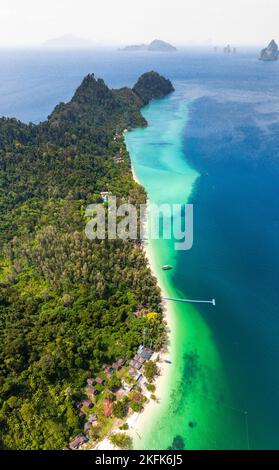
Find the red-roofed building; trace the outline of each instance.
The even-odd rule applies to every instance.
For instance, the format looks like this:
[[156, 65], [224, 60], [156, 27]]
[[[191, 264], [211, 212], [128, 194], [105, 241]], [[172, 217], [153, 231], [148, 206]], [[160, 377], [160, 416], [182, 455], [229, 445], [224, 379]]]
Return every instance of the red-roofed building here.
[[113, 402], [107, 399], [105, 399], [104, 402], [104, 415], [107, 417], [111, 416], [112, 412]]

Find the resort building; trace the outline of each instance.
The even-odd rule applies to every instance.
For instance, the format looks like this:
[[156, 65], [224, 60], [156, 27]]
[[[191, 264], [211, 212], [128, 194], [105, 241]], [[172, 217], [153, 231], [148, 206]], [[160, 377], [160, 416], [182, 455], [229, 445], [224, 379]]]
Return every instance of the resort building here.
[[151, 348], [145, 347], [142, 345], [141, 344], [138, 350], [138, 355], [139, 355], [145, 360], [150, 360], [153, 354], [153, 350]]
[[130, 366], [138, 371], [140, 370], [146, 360], [150, 360], [153, 354], [153, 350], [151, 348], [145, 347], [142, 344], [138, 349], [137, 353], [134, 357], [130, 364]]
[[94, 381], [94, 383], [96, 383], [100, 385], [104, 385], [105, 382], [103, 378], [102, 380], [102, 378], [98, 376]]
[[86, 437], [82, 434], [79, 434], [78, 436], [69, 443], [69, 448], [72, 450], [76, 450], [80, 447], [78, 446], [85, 444], [87, 441]]
[[119, 359], [114, 363], [113, 363], [111, 367], [112, 367], [113, 370], [120, 370], [123, 366], [125, 364], [125, 360], [121, 358]]
[[98, 392], [92, 385], [88, 385], [86, 388], [86, 391], [87, 395], [95, 396], [99, 393]]

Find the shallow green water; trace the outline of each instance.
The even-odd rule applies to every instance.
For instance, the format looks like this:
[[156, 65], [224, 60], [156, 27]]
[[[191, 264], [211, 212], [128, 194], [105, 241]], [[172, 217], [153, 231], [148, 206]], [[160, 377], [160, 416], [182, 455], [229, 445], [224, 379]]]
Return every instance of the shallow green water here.
[[[214, 336], [201, 312], [194, 305], [173, 303], [171, 315], [172, 329], [170, 337], [171, 342], [169, 351], [170, 361], [169, 379], [163, 398], [150, 417], [149, 426], [134, 444], [137, 449], [165, 449], [172, 446], [179, 448], [194, 449], [215, 449], [244, 448], [248, 447], [247, 436], [246, 417], [244, 412], [234, 407], [225, 371]], [[153, 102], [142, 111], [149, 124], [147, 128], [134, 130], [126, 135], [126, 141], [135, 174], [140, 182], [146, 189], [150, 203], [185, 203], [189, 198], [199, 177], [198, 173], [187, 164], [187, 156], [183, 151], [183, 134], [187, 125], [189, 104], [178, 91], [170, 97]], [[148, 240], [148, 246], [152, 259], [152, 264], [161, 287], [172, 297], [190, 297], [191, 293], [187, 291], [187, 286], [183, 286], [183, 292], [178, 292], [175, 287], [181, 265], [181, 252], [175, 250], [174, 240]], [[171, 271], [162, 271], [163, 264], [170, 264], [175, 268]], [[214, 309], [210, 304], [207, 309], [208, 315], [214, 315]]]

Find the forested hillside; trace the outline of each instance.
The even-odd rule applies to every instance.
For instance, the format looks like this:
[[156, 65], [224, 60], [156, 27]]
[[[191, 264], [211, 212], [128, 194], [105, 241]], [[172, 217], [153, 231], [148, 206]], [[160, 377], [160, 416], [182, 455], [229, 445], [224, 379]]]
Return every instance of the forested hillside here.
[[[147, 338], [157, 350], [165, 338], [165, 327], [161, 316], [160, 292], [150, 271], [139, 242], [117, 240], [89, 241], [85, 235], [85, 210], [88, 204], [102, 201], [100, 192], [109, 191], [120, 199], [137, 204], [145, 202], [145, 192], [132, 178], [130, 162], [122, 136], [124, 128], [147, 125], [139, 110], [142, 105], [173, 90], [169, 82], [153, 72], [132, 89], [110, 90], [103, 81], [88, 74], [69, 103], [58, 105], [46, 121], [38, 125], [26, 125], [14, 119], [0, 118], [0, 343], [0, 447], [4, 449], [59, 449], [83, 428], [76, 405], [87, 377], [100, 371], [103, 363], [111, 363], [120, 357], [129, 359], [141, 343], [143, 330], [146, 329]], [[147, 312], [157, 312], [156, 321], [149, 322], [148, 316], [135, 317], [134, 312], [139, 305]]]

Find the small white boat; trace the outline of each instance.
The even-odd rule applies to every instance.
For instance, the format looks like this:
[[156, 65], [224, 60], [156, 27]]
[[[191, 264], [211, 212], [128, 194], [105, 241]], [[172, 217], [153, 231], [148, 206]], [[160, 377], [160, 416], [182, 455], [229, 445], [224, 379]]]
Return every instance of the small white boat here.
[[172, 268], [172, 266], [170, 265], [165, 265], [161, 268], [164, 270], [171, 270]]

